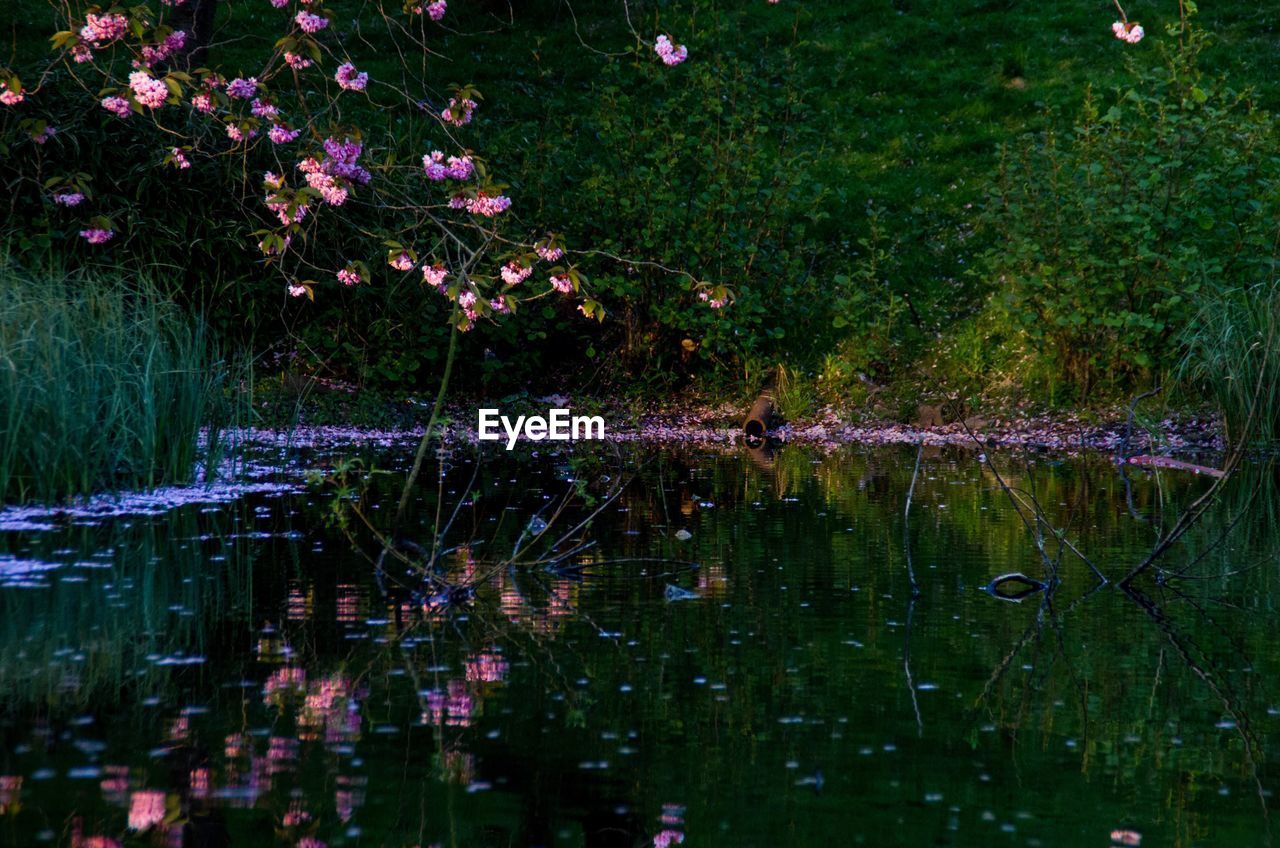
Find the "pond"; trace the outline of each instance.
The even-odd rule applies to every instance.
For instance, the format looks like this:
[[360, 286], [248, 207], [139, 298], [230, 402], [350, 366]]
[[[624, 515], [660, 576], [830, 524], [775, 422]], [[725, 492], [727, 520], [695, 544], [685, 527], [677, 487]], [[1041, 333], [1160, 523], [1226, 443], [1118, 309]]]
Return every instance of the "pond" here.
[[[1223, 845], [1269, 845], [1280, 676], [1274, 520], [1269, 469], [1252, 465], [1161, 564], [1185, 577], [1100, 586], [1086, 561], [1044, 534], [1060, 580], [1015, 602], [986, 591], [994, 577], [1016, 571], [1043, 580], [1047, 566], [1000, 478], [1040, 504], [1049, 523], [1113, 581], [1138, 562], [1209, 481], [1147, 470], [1123, 477], [1107, 459], [1004, 454], [924, 448], [897, 447], [762, 451], [596, 447], [591, 451], [511, 454], [455, 448], [419, 489], [403, 533], [432, 548], [428, 526], [454, 516], [441, 551], [441, 584], [473, 586], [474, 594], [405, 590], [400, 566], [377, 571], [377, 529], [395, 509], [407, 449], [370, 453], [383, 466], [353, 514], [354, 494], [314, 485], [251, 492], [233, 501], [90, 521], [55, 515], [56, 528], [0, 534], [0, 845], [332, 846]], [[504, 566], [522, 536], [565, 537], [555, 554]], [[300, 463], [331, 467], [335, 455], [302, 453]]]

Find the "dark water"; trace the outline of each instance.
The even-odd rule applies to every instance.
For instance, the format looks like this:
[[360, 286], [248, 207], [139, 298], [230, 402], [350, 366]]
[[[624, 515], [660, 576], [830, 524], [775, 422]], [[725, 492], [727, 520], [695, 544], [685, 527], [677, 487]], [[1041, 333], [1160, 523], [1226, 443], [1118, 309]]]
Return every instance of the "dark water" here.
[[[983, 591], [1002, 572], [1046, 576], [1032, 533], [972, 452], [925, 452], [907, 526], [903, 519], [916, 449], [847, 449], [827, 456], [789, 447], [775, 456], [645, 452], [637, 456], [490, 456], [483, 464], [457, 453], [441, 486], [429, 473], [408, 529], [410, 537], [462, 501], [446, 543], [448, 579], [476, 587], [473, 601], [436, 606], [375, 577], [376, 539], [356, 515], [336, 523], [332, 496], [317, 490], [47, 532], [0, 535], [0, 845], [470, 846], [1111, 845], [1113, 836], [1147, 845], [1271, 845], [1280, 701], [1274, 503], [1255, 466], [1162, 563], [1188, 579], [1097, 589], [1088, 566], [1068, 552], [1057, 566], [1061, 584], [1013, 604]], [[1107, 462], [996, 456], [1005, 479], [1034, 496], [1079, 549], [1112, 578], [1122, 576], [1208, 482], [1179, 475], [1134, 474], [1131, 489]], [[590, 545], [555, 565], [502, 566], [533, 514], [554, 520], [546, 539], [570, 530], [596, 508], [600, 513], [557, 550]], [[393, 511], [400, 478], [377, 474], [360, 512], [380, 529]], [[614, 502], [605, 500], [638, 460], [644, 466]], [[921, 591], [912, 599], [907, 556]]]

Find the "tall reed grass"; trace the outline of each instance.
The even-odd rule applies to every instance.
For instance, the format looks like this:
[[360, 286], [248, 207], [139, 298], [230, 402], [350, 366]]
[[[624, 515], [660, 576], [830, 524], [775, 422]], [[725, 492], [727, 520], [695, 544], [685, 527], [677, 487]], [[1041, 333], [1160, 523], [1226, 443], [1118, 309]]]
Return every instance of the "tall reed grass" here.
[[[65, 273], [31, 270], [0, 254], [0, 447], [0, 498], [7, 502], [45, 501], [116, 488], [143, 488], [191, 480], [203, 453], [219, 449], [218, 423], [225, 410], [224, 387], [229, 373], [200, 323], [190, 319], [146, 281], [110, 271]], [[202, 450], [201, 427], [212, 425]]]
[[1271, 445], [1280, 437], [1280, 282], [1273, 281], [1227, 292], [1203, 306], [1184, 334], [1185, 354], [1176, 376], [1184, 389], [1213, 401], [1224, 417], [1228, 438], [1233, 444], [1245, 440]]

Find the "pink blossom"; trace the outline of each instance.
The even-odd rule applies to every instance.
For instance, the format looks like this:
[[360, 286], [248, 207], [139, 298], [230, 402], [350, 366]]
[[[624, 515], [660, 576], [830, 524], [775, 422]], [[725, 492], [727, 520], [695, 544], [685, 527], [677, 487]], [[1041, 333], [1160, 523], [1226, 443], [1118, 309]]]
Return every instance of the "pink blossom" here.
[[182, 148], [178, 147], [173, 147], [171, 151], [172, 162], [174, 166], [180, 170], [184, 170], [189, 169], [191, 165]]
[[286, 289], [290, 297], [299, 297], [305, 295], [307, 290], [304, 286], [296, 284], [289, 284]]
[[122, 37], [127, 29], [127, 20], [123, 14], [110, 14], [100, 15], [89, 12], [86, 16], [86, 22], [80, 31], [81, 38], [91, 43], [93, 47], [99, 48]]
[[328, 26], [329, 22], [327, 18], [310, 13], [304, 10], [300, 10], [295, 17], [295, 21], [305, 33], [312, 34], [318, 32]]
[[234, 99], [249, 99], [255, 96], [259, 82], [255, 77], [248, 78], [237, 78], [232, 80], [227, 87], [227, 95]]
[[715, 309], [720, 309], [727, 305], [728, 301], [727, 298], [713, 298], [706, 290], [699, 292], [699, 300], [707, 303], [710, 308]]
[[234, 142], [239, 142], [251, 139], [257, 135], [257, 131], [253, 129], [245, 129], [233, 122], [226, 125], [226, 132], [228, 137]]
[[477, 107], [477, 103], [469, 98], [465, 98], [460, 102], [455, 98], [450, 98], [449, 105], [441, 113], [441, 118], [452, 125], [461, 127], [469, 123], [472, 119], [474, 111]]
[[573, 288], [572, 279], [566, 274], [561, 275], [552, 275], [549, 279], [552, 286], [556, 291], [563, 293], [569, 293]]
[[130, 807], [128, 817], [128, 825], [131, 830], [143, 831], [163, 821], [165, 814], [165, 794], [157, 790], [141, 790], [133, 793], [130, 799]]
[[[489, 306], [492, 311], [498, 314], [510, 314], [511, 310], [504, 295], [500, 295], [489, 301]], [[470, 668], [468, 668], [468, 674], [470, 674]]]
[[436, 0], [425, 7], [429, 18], [433, 21], [440, 21], [445, 15], [447, 8], [447, 4], [446, 0]]
[[136, 100], [142, 105], [155, 110], [163, 106], [169, 95], [168, 89], [164, 82], [156, 79], [143, 69], [131, 73], [129, 77], [129, 85], [134, 94]]
[[1112, 24], [1113, 32], [1116, 38], [1130, 44], [1136, 44], [1142, 40], [1145, 34], [1143, 27], [1136, 23], [1117, 21]]
[[41, 131], [32, 136], [32, 141], [37, 144], [43, 145], [57, 133], [57, 128], [47, 124]]
[[447, 270], [444, 265], [439, 263], [430, 266], [424, 265], [422, 269], [424, 280], [426, 283], [438, 289], [441, 293], [445, 292], [447, 288], [446, 284]]
[[96, 245], [105, 243], [111, 240], [115, 234], [113, 230], [104, 228], [91, 228], [80, 231], [80, 236], [85, 239], [88, 243]]
[[271, 5], [276, 9], [283, 8], [288, 5], [289, 0], [270, 0]]
[[474, 171], [474, 165], [470, 156], [449, 156], [446, 162], [444, 152], [437, 150], [423, 157], [423, 165], [427, 178], [436, 181], [440, 181], [445, 179], [464, 180], [469, 178]]
[[666, 65], [671, 66], [677, 65], [685, 61], [688, 55], [687, 48], [683, 45], [674, 45], [666, 34], [662, 34], [657, 37], [655, 44], [655, 51]]
[[[465, 664], [465, 675], [467, 680], [478, 682], [500, 682], [506, 678], [509, 668], [508, 661], [499, 654], [485, 652], [466, 659]], [[500, 296], [497, 300], [502, 304], [500, 308], [491, 301], [490, 306], [497, 312], [508, 312], [504, 299]]]
[[500, 272], [502, 278], [506, 284], [514, 286], [522, 282], [532, 274], [532, 267], [523, 265], [516, 260], [512, 260], [504, 265]]
[[207, 92], [199, 92], [191, 97], [191, 105], [198, 111], [202, 113], [212, 113], [214, 106], [212, 94]]
[[8, 106], [14, 106], [22, 102], [25, 98], [25, 93], [23, 90], [13, 91], [5, 86], [0, 92], [0, 104]]
[[536, 246], [535, 251], [539, 257], [548, 262], [555, 262], [564, 256], [564, 251], [561, 247], [541, 246]]
[[273, 118], [279, 115], [279, 109], [269, 101], [257, 98], [252, 101], [251, 108], [251, 112], [254, 116], [262, 118]]
[[312, 60], [301, 55], [290, 52], [284, 52], [284, 58], [286, 63], [295, 70], [302, 70], [308, 68], [313, 64]]
[[491, 196], [482, 191], [473, 198], [469, 198], [464, 195], [458, 195], [451, 199], [450, 208], [465, 208], [469, 213], [488, 217], [494, 217], [510, 208], [511, 200], [503, 195], [495, 195]]
[[155, 63], [163, 61], [185, 47], [187, 34], [182, 29], [171, 32], [158, 46], [145, 45], [142, 49], [143, 64], [148, 67]]
[[360, 274], [351, 268], [346, 268], [337, 272], [337, 277], [339, 281], [348, 286], [358, 285], [362, 280]]
[[131, 112], [131, 107], [129, 103], [125, 98], [118, 96], [107, 96], [100, 101], [100, 105], [105, 109], [120, 118], [124, 119], [129, 117]]
[[335, 74], [335, 79], [343, 90], [363, 91], [366, 87], [368, 82], [368, 74], [364, 72], [358, 72], [352, 63], [348, 62], [341, 65]]
[[299, 135], [301, 131], [297, 129], [291, 129], [282, 124], [274, 124], [268, 132], [268, 138], [275, 144], [279, 145], [289, 143], [295, 140]]
[[81, 42], [73, 46], [70, 51], [71, 56], [76, 63], [84, 63], [92, 60], [92, 50], [88, 44]]
[[388, 263], [391, 267], [399, 271], [410, 271], [414, 266], [414, 262], [411, 255], [403, 251], [391, 258]]
[[56, 204], [68, 207], [75, 207], [85, 200], [85, 196], [80, 191], [71, 191], [67, 192], [55, 193], [52, 199]]
[[685, 836], [683, 832], [668, 828], [655, 835], [653, 842], [654, 848], [670, 848], [670, 846], [683, 844]]

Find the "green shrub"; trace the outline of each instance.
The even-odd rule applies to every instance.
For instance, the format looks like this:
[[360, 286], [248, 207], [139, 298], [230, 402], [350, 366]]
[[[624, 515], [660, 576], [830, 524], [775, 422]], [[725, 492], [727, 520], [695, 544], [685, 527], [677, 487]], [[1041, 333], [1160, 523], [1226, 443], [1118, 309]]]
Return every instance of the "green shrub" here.
[[[151, 284], [119, 275], [82, 273], [63, 275], [31, 272], [0, 256], [0, 372], [0, 495], [5, 501], [50, 500], [112, 488], [138, 488], [191, 480], [198, 461], [201, 427], [215, 414], [227, 369], [215, 361], [204, 330], [156, 294]], [[217, 448], [216, 427], [206, 443]]]
[[1273, 189], [1278, 169], [1271, 118], [1253, 107], [1247, 94], [1233, 92], [1222, 79], [1205, 79], [1196, 62], [1205, 37], [1193, 28], [1182, 47], [1162, 48], [1159, 65], [1132, 60], [1133, 84], [1104, 109], [1090, 92], [1072, 130], [1033, 135], [1004, 151], [998, 182], [989, 199], [983, 223], [994, 231], [994, 246], [985, 255], [980, 271], [996, 288], [995, 308], [1005, 312], [1023, 348], [1037, 353], [1043, 382], [1056, 381], [1067, 390], [1056, 400], [1079, 401], [1096, 390], [1122, 389], [1176, 364], [1180, 352], [1176, 340], [1195, 312], [1195, 302], [1225, 288], [1224, 281], [1250, 275], [1267, 259], [1256, 234], [1266, 228], [1275, 209]]

